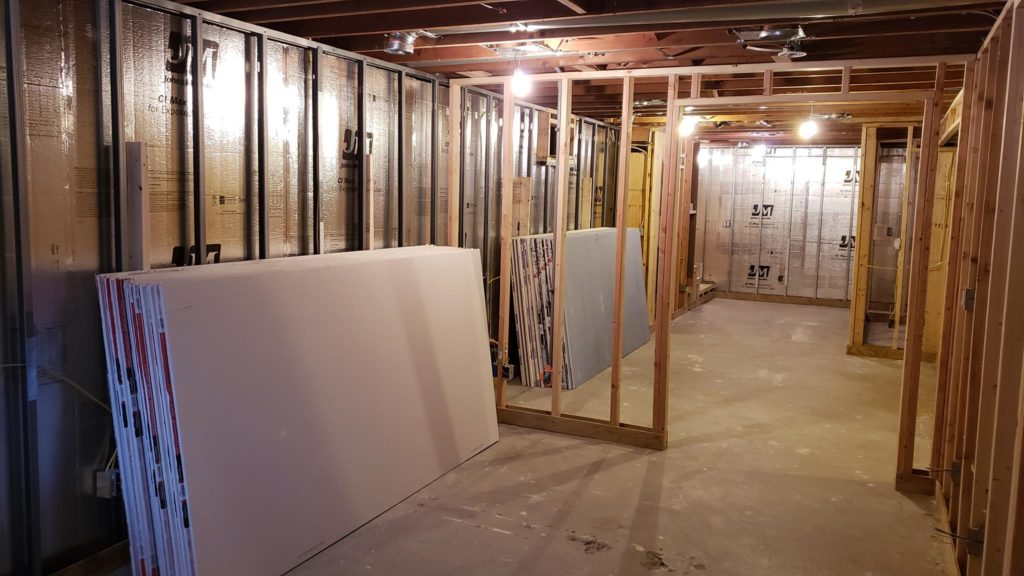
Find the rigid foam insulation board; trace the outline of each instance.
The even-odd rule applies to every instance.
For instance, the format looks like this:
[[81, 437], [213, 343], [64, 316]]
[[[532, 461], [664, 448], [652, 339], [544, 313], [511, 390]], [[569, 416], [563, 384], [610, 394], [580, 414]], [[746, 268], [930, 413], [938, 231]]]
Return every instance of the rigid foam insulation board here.
[[[612, 345], [616, 230], [611, 227], [567, 232], [566, 236], [564, 282], [565, 361], [563, 388], [572, 389], [584, 383], [610, 366]], [[551, 235], [536, 235], [513, 239], [513, 295], [515, 299], [516, 327], [519, 334], [522, 382], [528, 386], [550, 386], [544, 371], [551, 366], [550, 349], [553, 284], [553, 241]], [[628, 355], [648, 342], [650, 333], [647, 318], [647, 305], [643, 280], [640, 234], [639, 229], [627, 229], [624, 307], [623, 355]]]
[[282, 574], [498, 440], [478, 252], [456, 248], [415, 247], [99, 276], [111, 397], [120, 414], [117, 435], [133, 537], [152, 540], [141, 559], [133, 547], [133, 567], [137, 574]]

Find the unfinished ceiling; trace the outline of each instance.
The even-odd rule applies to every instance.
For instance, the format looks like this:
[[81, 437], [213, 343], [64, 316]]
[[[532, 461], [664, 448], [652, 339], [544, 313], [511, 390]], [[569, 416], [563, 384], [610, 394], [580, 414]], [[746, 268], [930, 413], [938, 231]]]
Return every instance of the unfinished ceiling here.
[[[896, 57], [922, 57], [977, 52], [1004, 3], [982, 0], [500, 0], [486, 2], [413, 0], [183, 0], [192, 6], [451, 78], [509, 75], [518, 67], [529, 73], [789, 62], [856, 60]], [[793, 127], [812, 113], [808, 105], [701, 107], [688, 112], [703, 117], [702, 135], [725, 139], [770, 138], [791, 134]], [[907, 103], [875, 104], [837, 102], [818, 105], [812, 112], [830, 117], [824, 138], [856, 142], [861, 122], [920, 119], [920, 106]], [[848, 79], [850, 91], [930, 90], [935, 68], [924, 64], [899, 68], [859, 68]], [[622, 82], [618, 80], [582, 80], [573, 84], [573, 113], [613, 121], [620, 116]], [[775, 75], [773, 94], [818, 94], [839, 92], [842, 70], [806, 70]], [[736, 97], [763, 93], [761, 76], [738, 73], [705, 74], [701, 80], [700, 97]], [[637, 81], [633, 108], [641, 121], [656, 122], [665, 117], [666, 79], [644, 78]], [[551, 109], [557, 106], [557, 85], [537, 83], [528, 101]], [[947, 70], [946, 101], [951, 101], [963, 82], [963, 66]], [[501, 91], [498, 84], [482, 88]]]
[[[676, 0], [494, 0], [485, 3], [453, 0], [185, 0], [189, 5], [430, 72], [453, 76], [506, 75], [518, 65], [528, 72], [679, 66], [785, 61], [789, 59], [826, 60], [968, 53], [977, 51], [1003, 3], [979, 0]], [[415, 52], [409, 56], [386, 53], [390, 32], [411, 33]]]

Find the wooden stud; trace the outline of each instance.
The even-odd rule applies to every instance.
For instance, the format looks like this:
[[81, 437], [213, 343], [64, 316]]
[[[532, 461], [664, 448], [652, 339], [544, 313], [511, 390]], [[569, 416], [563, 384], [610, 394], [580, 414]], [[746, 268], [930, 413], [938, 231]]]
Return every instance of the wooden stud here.
[[[763, 76], [763, 96], [772, 96], [773, 94], [774, 74], [772, 70], [765, 70]], [[691, 95], [691, 97], [697, 97], [700, 95]]]
[[657, 267], [657, 282], [654, 336], [655, 344], [653, 427], [655, 433], [667, 436], [670, 339], [672, 276], [675, 231], [676, 179], [678, 156], [678, 136], [675, 130], [678, 121], [679, 109], [675, 104], [678, 91], [678, 76], [670, 76], [668, 80], [667, 104], [669, 113], [666, 132], [668, 142], [662, 167], [661, 196], [662, 215], [659, 221], [659, 237]]
[[513, 186], [515, 171], [513, 156], [514, 138], [513, 129], [515, 109], [515, 99], [511, 86], [511, 79], [504, 84], [501, 150], [502, 158], [500, 188], [499, 300], [498, 317], [498, 368], [495, 383], [495, 398], [497, 407], [504, 407], [506, 403], [506, 367], [509, 359], [508, 340], [509, 336], [511, 283], [511, 247], [513, 211]]
[[[884, 58], [870, 58], [827, 61], [798, 61], [765, 63], [709, 65], [661, 68], [643, 68], [574, 72], [565, 72], [534, 75], [534, 81], [545, 81], [569, 79], [574, 80], [619, 79], [626, 77], [644, 78], [700, 74], [724, 74], [761, 73], [766, 70], [779, 71], [804, 70], [832, 70], [846, 66], [853, 68], [898, 68], [906, 66], [929, 66], [941, 63], [950, 64], [961, 64], [976, 59], [976, 54], [969, 54]], [[456, 78], [450, 81], [451, 85], [472, 86], [499, 84], [510, 76], [492, 76], [490, 77]]]
[[850, 66], [844, 66], [842, 70], [841, 89], [841, 94], [849, 94], [850, 90], [851, 68]]
[[456, 84], [452, 84], [449, 88], [449, 140], [448, 213], [448, 245], [455, 247], [460, 246], [459, 237], [461, 233], [459, 227], [462, 191], [461, 182], [462, 123], [463, 103], [463, 88]]
[[945, 64], [939, 64], [936, 68], [934, 97], [926, 101], [925, 105], [914, 219], [914, 242], [911, 256], [906, 336], [901, 384], [901, 405], [896, 480], [903, 480], [913, 475], [913, 462], [919, 381], [920, 377], [927, 270], [930, 248], [937, 156], [938, 131], [941, 118], [941, 99], [946, 70]]
[[[942, 466], [943, 437], [947, 412], [947, 400], [949, 393], [949, 367], [952, 344], [951, 339], [955, 324], [957, 297], [956, 290], [960, 259], [958, 255], [962, 244], [962, 232], [965, 209], [967, 162], [974, 123], [972, 119], [974, 96], [978, 79], [975, 73], [975, 63], [968, 63], [965, 70], [965, 83], [963, 93], [962, 117], [960, 121], [955, 170], [955, 181], [951, 209], [950, 228], [948, 236], [948, 250], [940, 345], [937, 357], [937, 384], [934, 413], [931, 458], [930, 466], [934, 470], [940, 470]], [[933, 477], [940, 478], [940, 474], [934, 473]]]
[[570, 161], [570, 120], [572, 91], [572, 80], [563, 79], [559, 81], [558, 134], [558, 146], [555, 215], [555, 227], [553, 236], [554, 272], [552, 327], [552, 344], [551, 406], [550, 415], [557, 417], [561, 415], [561, 389], [563, 377], [564, 357], [563, 352], [564, 330], [564, 249], [567, 221], [567, 201]]
[[622, 110], [616, 181], [616, 215], [615, 219], [616, 235], [616, 250], [612, 352], [611, 377], [610, 423], [617, 426], [620, 422], [621, 394], [622, 342], [624, 327], [625, 252], [627, 236], [627, 225], [626, 218], [628, 207], [629, 165], [633, 116], [633, 98], [635, 82], [634, 78], [624, 78], [623, 83]]
[[897, 260], [893, 332], [891, 346], [893, 350], [899, 349], [899, 329], [901, 325], [904, 305], [905, 257], [908, 245], [907, 240], [910, 192], [912, 183], [912, 160], [914, 145], [914, 127], [910, 125], [907, 129], [906, 148], [906, 158], [901, 216], [900, 249]]
[[851, 303], [850, 336], [847, 348], [848, 353], [853, 349], [864, 345], [865, 322], [867, 307], [872, 237], [873, 208], [877, 178], [876, 167], [878, 153], [877, 132], [878, 128], [874, 126], [865, 126], [862, 131], [860, 173], [861, 177], [860, 196], [857, 217], [857, 237], [862, 240], [856, 243], [854, 258], [853, 299]]
[[696, 158], [699, 146], [694, 135], [683, 139], [683, 148], [684, 166], [682, 171], [683, 177], [680, 193], [679, 209], [677, 211], [677, 245], [678, 257], [674, 260], [677, 264], [677, 270], [673, 275], [673, 295], [682, 300], [674, 302], [672, 307], [673, 311], [689, 309], [689, 296], [683, 290], [688, 278], [689, 259], [690, 215], [697, 164]]
[[973, 275], [977, 262], [972, 251], [978, 226], [979, 204], [982, 192], [979, 186], [983, 156], [982, 151], [987, 140], [984, 136], [991, 120], [993, 78], [995, 73], [993, 60], [983, 51], [976, 70], [977, 77], [969, 142], [965, 190], [963, 228], [956, 283], [956, 296], [960, 304], [956, 309], [953, 334], [951, 338], [951, 358], [948, 373], [949, 385], [945, 426], [942, 439], [942, 481], [944, 497], [948, 499], [951, 522], [955, 525], [954, 509], [957, 496], [950, 472], [955, 457], [956, 437], [962, 426], [964, 392], [960, 376], [965, 354], [967, 328], [972, 318], [972, 312], [963, 305], [963, 297]]
[[[976, 455], [977, 469], [971, 517], [971, 526], [984, 526], [986, 534], [983, 557], [970, 556], [969, 568], [981, 569], [981, 574], [997, 576], [1003, 572], [1008, 532], [1015, 431], [1020, 426], [1021, 370], [1024, 359], [1024, 306], [1020, 297], [1024, 286], [1024, 277], [1018, 264], [1024, 256], [1024, 197], [1020, 194], [1024, 184], [1024, 152], [1021, 145], [1024, 117], [1024, 82], [1007, 80], [1005, 101], [1007, 105], [1002, 126], [1003, 138], [1000, 159], [988, 314], [982, 365], [982, 397]], [[1010, 20], [1011, 31], [1007, 50], [1010, 58], [1008, 80], [1024, 77], [1024, 6], [1017, 4]]]
[[[974, 253], [977, 260], [976, 275], [974, 279], [974, 305], [973, 320], [967, 335], [969, 339], [969, 361], [964, 364], [961, 371], [966, 400], [962, 432], [958, 435], [956, 453], [962, 465], [961, 479], [959, 485], [959, 496], [951, 512], [956, 515], [958, 532], [964, 533], [969, 529], [973, 497], [977, 441], [979, 434], [982, 383], [981, 379], [985, 326], [989, 304], [989, 288], [992, 270], [992, 250], [994, 237], [997, 196], [994, 184], [999, 170], [1002, 119], [1006, 109], [1005, 91], [997, 89], [1008, 73], [1009, 57], [1007, 37], [1008, 29], [1002, 31], [994, 45], [996, 60], [996, 83], [993, 118], [989, 125], [989, 143], [987, 147], [983, 186], [984, 200], [979, 202], [981, 222]], [[957, 557], [962, 563], [967, 559], [967, 541], [960, 540], [956, 543]], [[1003, 25], [1008, 27], [1009, 21], [1003, 19]]]
[[[1018, 425], [1015, 433], [1013, 465], [1011, 473], [1011, 485], [1008, 510], [1009, 522], [1004, 548], [1006, 555], [1003, 564], [1002, 576], [1016, 576], [1024, 573], [1024, 425]], [[1024, 394], [1022, 394], [1018, 409], [1018, 420], [1024, 423]], [[1017, 378], [1024, 379], [1024, 374], [1020, 374]]]
[[[996, 67], [998, 59], [990, 50], [984, 60], [985, 64], [984, 102], [978, 104], [977, 108], [980, 112], [977, 146], [972, 151], [970, 180], [972, 209], [969, 222], [971, 234], [965, 237], [961, 263], [959, 291], [962, 296], [962, 302], [967, 302], [967, 294], [974, 288], [980, 257], [980, 238], [987, 192], [985, 184], [995, 97], [995, 86], [998, 81]], [[956, 336], [954, 358], [951, 376], [951, 384], [956, 396], [950, 398], [954, 408], [947, 422], [946, 446], [944, 450], [944, 470], [962, 464], [965, 432], [970, 405], [967, 373], [970, 362], [971, 338], [975, 315], [974, 306], [963, 305], [957, 320], [959, 329]], [[961, 497], [961, 480], [950, 475], [950, 481], [943, 489], [944, 494], [948, 493], [951, 531], [960, 532], [958, 511]]]
[[665, 443], [664, 436], [655, 432], [650, 428], [624, 424], [614, 425], [604, 421], [573, 415], [552, 416], [548, 411], [539, 410], [516, 406], [497, 409], [498, 421], [501, 423], [619, 443], [657, 450], [664, 449]]

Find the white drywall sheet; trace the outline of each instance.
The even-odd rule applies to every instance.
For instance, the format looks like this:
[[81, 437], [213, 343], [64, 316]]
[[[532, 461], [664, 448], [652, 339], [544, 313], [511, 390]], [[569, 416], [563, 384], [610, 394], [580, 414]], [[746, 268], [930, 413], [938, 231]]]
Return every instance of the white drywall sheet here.
[[[496, 441], [497, 432], [478, 252], [453, 248], [418, 247], [262, 261], [100, 277], [101, 297], [116, 290], [118, 282], [139, 305], [136, 317], [149, 335], [127, 335], [137, 358], [113, 363], [112, 373], [126, 363], [149, 374], [139, 381], [152, 413], [157, 441], [140, 443], [163, 457], [138, 468], [161, 470], [156, 483], [166, 482], [163, 498], [151, 498], [164, 543], [162, 574], [282, 574]], [[123, 399], [121, 382], [113, 374], [110, 387]], [[106, 323], [108, 345], [116, 340], [114, 323]], [[176, 483], [175, 457], [180, 457], [183, 483]], [[116, 305], [104, 311], [113, 318]]]
[[[563, 388], [572, 389], [584, 383], [611, 365], [614, 297], [616, 230], [611, 227], [566, 232], [564, 283], [565, 363]], [[550, 349], [553, 284], [553, 240], [550, 234], [513, 238], [512, 279], [516, 326], [520, 344], [521, 380], [525, 386], [550, 386], [546, 373], [551, 363]], [[627, 355], [647, 343], [650, 338], [639, 229], [628, 229], [625, 258], [624, 330], [623, 354]]]

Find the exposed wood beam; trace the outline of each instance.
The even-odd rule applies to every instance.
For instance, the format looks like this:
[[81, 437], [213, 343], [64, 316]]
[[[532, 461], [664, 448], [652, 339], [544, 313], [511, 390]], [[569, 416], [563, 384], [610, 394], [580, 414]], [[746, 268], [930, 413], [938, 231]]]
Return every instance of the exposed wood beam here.
[[[480, 0], [389, 0], [385, 2], [378, 0], [336, 0], [323, 2], [292, 4], [262, 9], [231, 11], [220, 10], [236, 18], [256, 24], [267, 24], [315, 19], [359, 16], [370, 14], [382, 14], [413, 10], [421, 11], [437, 9], [448, 9], [463, 6], [480, 6]], [[506, 4], [514, 0], [497, 0], [493, 5]], [[214, 0], [220, 2], [225, 2], [234, 0]]]
[[587, 14], [587, 10], [582, 4], [579, 0], [555, 0], [560, 4], [568, 8], [577, 14]]
[[[418, 46], [453, 46], [483, 44], [514, 43], [530, 41], [588, 40], [597, 47], [604, 42], [599, 37], [646, 33], [653, 35], [649, 41], [654, 46], [681, 46], [690, 43], [684, 38], [670, 38], [658, 39], [655, 34], [701, 31], [720, 34], [728, 28], [771, 24], [775, 25], [799, 23], [818, 39], [841, 38], [862, 35], [888, 35], [921, 32], [976, 30], [989, 30], [992, 18], [964, 8], [938, 7], [934, 9], [893, 13], [887, 17], [867, 16], [825, 18], [812, 20], [738, 18], [734, 21], [710, 23], [706, 22], [680, 23], [663, 22], [639, 25], [597, 26], [570, 28], [548, 28], [526, 32], [484, 32], [447, 35], [437, 39], [420, 39]], [[349, 50], [362, 52], [383, 51], [384, 43], [379, 32], [350, 34], [323, 37], [323, 41]], [[1002, 6], [992, 2], [976, 7], [980, 9]], [[850, 32], [848, 27], [860, 27]]]

